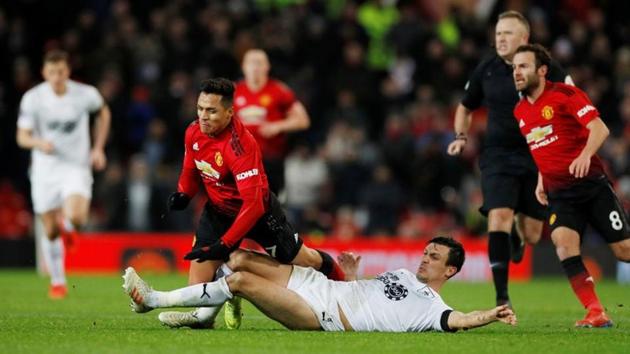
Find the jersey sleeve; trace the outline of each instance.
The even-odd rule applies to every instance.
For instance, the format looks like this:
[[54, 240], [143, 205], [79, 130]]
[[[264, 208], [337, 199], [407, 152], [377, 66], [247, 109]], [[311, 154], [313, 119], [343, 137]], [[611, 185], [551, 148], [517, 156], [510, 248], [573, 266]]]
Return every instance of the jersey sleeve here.
[[199, 188], [199, 175], [191, 152], [192, 134], [192, 128], [190, 127], [186, 130], [185, 137], [185, 144], [183, 164], [178, 183], [177, 191], [184, 193], [190, 197], [195, 196]]
[[439, 298], [431, 307], [432, 324], [431, 326], [433, 330], [444, 332], [456, 332], [452, 329], [448, 326], [448, 319], [450, 314], [453, 310], [448, 306]]
[[547, 78], [548, 80], [553, 82], [557, 82], [564, 83], [565, 79], [568, 74], [560, 64], [554, 60], [552, 60], [550, 64], [549, 73], [548, 71]]
[[281, 82], [278, 82], [277, 89], [277, 94], [279, 97], [283, 111], [287, 111], [292, 106], [296, 99], [294, 92], [285, 84]]
[[36, 113], [36, 102], [33, 91], [28, 91], [23, 97], [20, 104], [18, 118], [17, 123], [17, 127], [21, 129], [26, 129], [30, 130], [34, 129], [35, 125]]
[[473, 72], [465, 86], [465, 91], [461, 103], [463, 105], [470, 110], [474, 110], [478, 108], [482, 105], [484, 97], [483, 89], [482, 84], [482, 76], [484, 69], [485, 65], [485, 61], [484, 61], [478, 65]]
[[574, 87], [575, 94], [569, 97], [567, 97], [566, 101], [565, 106], [569, 113], [583, 126], [585, 126], [593, 120], [599, 117], [600, 115], [597, 109], [593, 104], [586, 94], [582, 91]]
[[235, 135], [230, 142], [229, 146], [226, 150], [227, 162], [235, 180], [237, 188], [242, 199], [243, 203], [232, 225], [222, 237], [222, 241], [226, 246], [231, 247], [238, 243], [256, 223], [265, 211], [265, 206], [264, 202], [268, 189], [265, 179], [263, 178], [264, 172], [262, 165], [262, 155], [252, 136], [248, 135], [241, 136]]
[[86, 97], [87, 99], [87, 110], [91, 113], [97, 112], [102, 107], [104, 103], [104, 99], [96, 88], [92, 86], [88, 86]]

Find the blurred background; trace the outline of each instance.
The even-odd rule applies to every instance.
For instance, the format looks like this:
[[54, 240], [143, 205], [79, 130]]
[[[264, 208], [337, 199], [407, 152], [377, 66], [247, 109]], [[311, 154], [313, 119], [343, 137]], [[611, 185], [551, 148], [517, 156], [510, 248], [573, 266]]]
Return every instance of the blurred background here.
[[[485, 111], [477, 110], [464, 155], [456, 158], [447, 156], [445, 147], [453, 138], [453, 115], [468, 77], [484, 55], [491, 54], [496, 15], [508, 9], [522, 11], [532, 24], [531, 41], [544, 44], [594, 102], [612, 133], [600, 152], [620, 198], [627, 206], [630, 199], [630, 33], [630, 2], [585, 0], [532, 1], [460, 0], [372, 0], [368, 1], [246, 0], [216, 1], [186, 0], [74, 0], [64, 1], [20, 0], [0, 3], [0, 205], [0, 239], [32, 238], [33, 222], [28, 177], [29, 153], [16, 147], [15, 135], [18, 106], [23, 93], [42, 80], [39, 73], [44, 52], [58, 47], [71, 53], [72, 79], [96, 85], [112, 110], [112, 128], [107, 147], [109, 163], [105, 172], [96, 175], [89, 231], [146, 231], [192, 232], [203, 199], [185, 212], [162, 217], [168, 195], [175, 190], [182, 158], [184, 129], [196, 116], [197, 84], [204, 78], [219, 76], [239, 80], [242, 55], [250, 48], [262, 48], [268, 53], [272, 66], [271, 75], [289, 84], [306, 107], [313, 123], [307, 131], [290, 135], [291, 151], [285, 161], [286, 187], [281, 196], [292, 220], [301, 234], [340, 240], [363, 238], [419, 240], [441, 233], [485, 238], [485, 219], [477, 211], [482, 202], [477, 165], [479, 143], [485, 128]], [[598, 237], [587, 237], [585, 242], [602, 244]]]

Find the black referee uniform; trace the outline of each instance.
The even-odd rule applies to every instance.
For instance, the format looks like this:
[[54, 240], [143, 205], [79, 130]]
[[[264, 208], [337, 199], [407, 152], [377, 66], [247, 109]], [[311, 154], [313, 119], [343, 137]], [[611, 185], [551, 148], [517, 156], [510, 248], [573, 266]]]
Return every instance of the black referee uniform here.
[[[482, 106], [487, 107], [488, 115], [486, 133], [479, 162], [483, 200], [483, 204], [480, 210], [486, 217], [490, 209], [507, 207], [515, 211], [540, 220], [545, 219], [545, 209], [535, 198], [535, 190], [537, 183], [537, 169], [529, 151], [529, 147], [522, 135], [513, 114], [513, 110], [519, 99], [512, 74], [512, 67], [495, 54], [481, 62], [473, 72], [467, 84], [462, 105], [472, 111]], [[547, 76], [548, 81], [564, 82], [567, 73], [553, 60]]]

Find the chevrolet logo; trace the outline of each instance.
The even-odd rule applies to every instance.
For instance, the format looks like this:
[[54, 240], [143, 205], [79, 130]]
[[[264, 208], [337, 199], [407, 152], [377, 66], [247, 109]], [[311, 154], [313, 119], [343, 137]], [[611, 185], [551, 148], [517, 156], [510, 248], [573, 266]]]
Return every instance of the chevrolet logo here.
[[526, 136], [526, 140], [528, 144], [530, 143], [534, 143], [538, 142], [542, 140], [547, 136], [553, 133], [553, 129], [552, 125], [546, 125], [548, 126], [540, 127], [536, 127], [531, 130]]
[[217, 179], [221, 178], [220, 177], [220, 173], [213, 168], [210, 164], [202, 160], [203, 161], [194, 160], [194, 161], [196, 165], [197, 169], [201, 171], [203, 175]]

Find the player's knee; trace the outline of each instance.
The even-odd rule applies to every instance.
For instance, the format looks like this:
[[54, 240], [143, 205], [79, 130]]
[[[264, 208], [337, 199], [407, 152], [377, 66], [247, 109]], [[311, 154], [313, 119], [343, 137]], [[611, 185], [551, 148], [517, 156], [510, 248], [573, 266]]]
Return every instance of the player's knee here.
[[236, 295], [241, 293], [246, 290], [248, 286], [251, 282], [251, 274], [246, 272], [238, 271], [230, 275], [225, 278], [229, 288], [232, 294]]
[[87, 216], [77, 213], [72, 213], [68, 218], [70, 222], [75, 228], [76, 229], [80, 229], [86, 224], [87, 220]]
[[230, 257], [227, 263], [228, 267], [235, 272], [239, 271], [244, 270], [248, 261], [251, 257], [251, 253], [237, 249], [230, 254]]
[[627, 241], [622, 243], [617, 247], [613, 249], [615, 255], [618, 260], [623, 262], [630, 263], [630, 241]]

